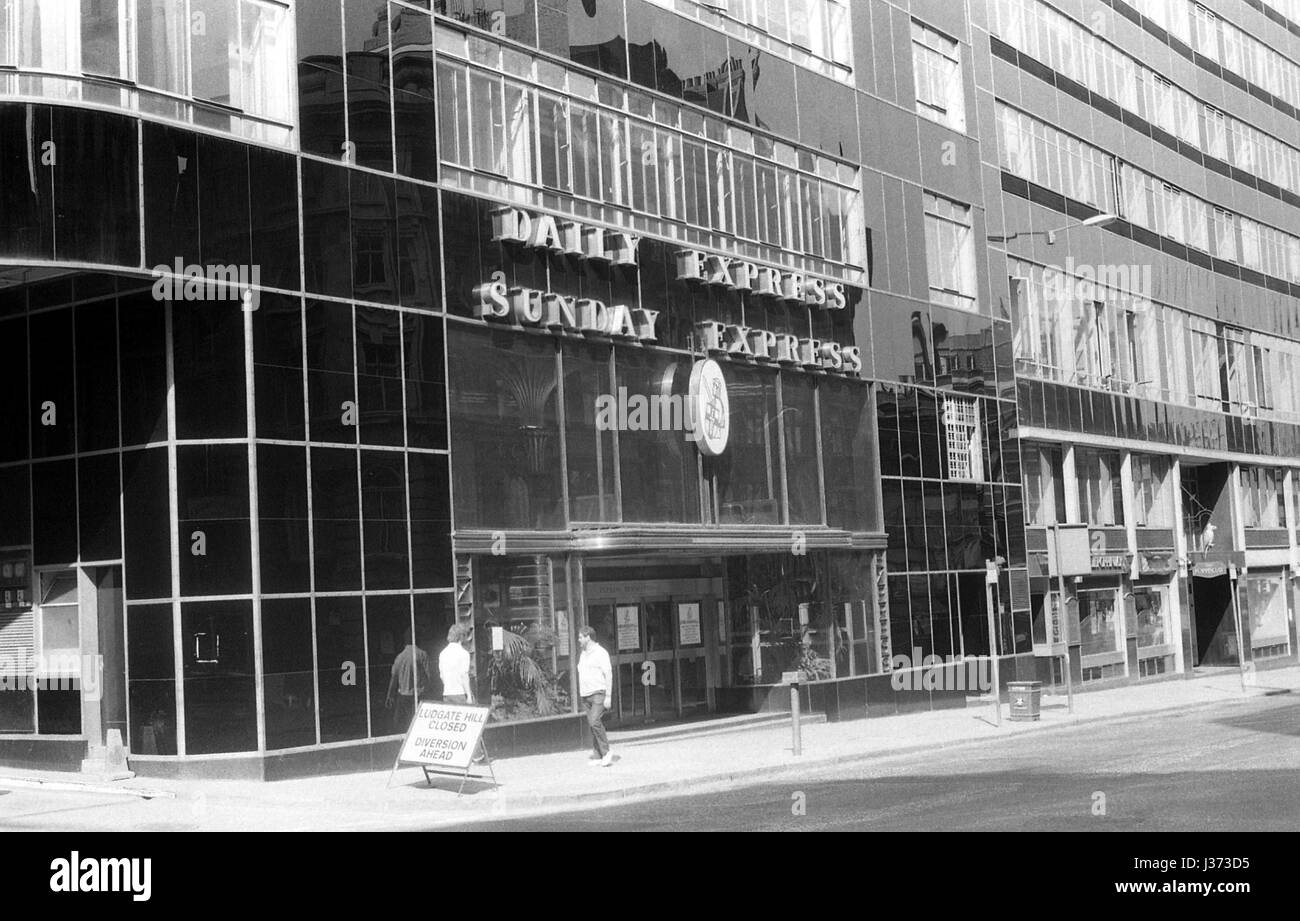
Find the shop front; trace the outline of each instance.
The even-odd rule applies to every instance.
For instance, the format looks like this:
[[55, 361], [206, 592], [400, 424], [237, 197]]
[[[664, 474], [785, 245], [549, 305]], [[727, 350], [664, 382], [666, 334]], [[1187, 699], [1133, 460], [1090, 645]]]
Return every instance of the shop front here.
[[1257, 571], [1253, 569], [1247, 572], [1239, 583], [1240, 603], [1242, 611], [1243, 647], [1249, 646], [1249, 660], [1257, 665], [1288, 658], [1292, 655], [1291, 626], [1294, 614], [1289, 604], [1290, 593], [1288, 589], [1289, 569], [1276, 568]]
[[1133, 581], [1131, 604], [1127, 611], [1127, 641], [1130, 673], [1141, 679], [1180, 672], [1178, 660], [1178, 593], [1175, 581], [1177, 567], [1172, 551], [1143, 551], [1138, 554], [1137, 564], [1138, 578]]
[[1094, 529], [1089, 531], [1090, 555], [1090, 572], [1078, 582], [1076, 592], [1080, 664], [1083, 682], [1127, 677], [1129, 672], [1125, 629], [1131, 621], [1124, 615], [1130, 583], [1128, 579], [1132, 557], [1126, 550], [1125, 537], [1118, 529]]
[[761, 708], [787, 671], [802, 669], [813, 679], [830, 681], [880, 668], [874, 571], [883, 552], [872, 389], [861, 377], [856, 315], [863, 292], [827, 278], [704, 252], [462, 196], [447, 210], [461, 251], [449, 268], [448, 372], [458, 619], [473, 624], [477, 689], [499, 725], [580, 718], [576, 672], [577, 628], [590, 624], [616, 671], [608, 724], [626, 726]]
[[581, 711], [576, 683], [577, 629], [584, 624], [594, 627], [596, 641], [609, 652], [614, 672], [614, 694], [606, 721], [610, 727], [669, 722], [721, 713], [751, 712], [786, 703], [779, 686], [784, 674], [798, 670], [809, 682], [830, 682], [884, 672], [890, 659], [887, 610], [882, 617], [870, 573], [880, 563], [876, 552], [812, 550], [801, 556], [771, 552], [740, 553], [718, 546], [705, 553], [572, 552], [584, 539], [555, 538], [570, 543], [570, 552], [499, 556], [480, 554], [460, 559], [457, 619], [474, 627], [476, 699], [491, 707], [494, 724], [570, 718]]

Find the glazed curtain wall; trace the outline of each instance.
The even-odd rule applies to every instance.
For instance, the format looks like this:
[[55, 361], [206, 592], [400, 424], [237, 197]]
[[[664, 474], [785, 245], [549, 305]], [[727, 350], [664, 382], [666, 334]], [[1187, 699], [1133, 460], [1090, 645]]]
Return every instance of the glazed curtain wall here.
[[[440, 177], [461, 187], [618, 223], [631, 222], [644, 230], [708, 245], [717, 224], [736, 239], [728, 246], [785, 246], [788, 258], [827, 262], [842, 248], [845, 266], [860, 274], [865, 267], [862, 221], [854, 185], [860, 152], [852, 87], [808, 71], [667, 11], [630, 3], [626, 28], [645, 37], [648, 62], [682, 54], [690, 64], [684, 78], [653, 64], [639, 70], [634, 55], [630, 87], [611, 78], [627, 79], [623, 3], [601, 3], [592, 15], [570, 2], [547, 3], [545, 41], [568, 36], [588, 52], [562, 50], [571, 66], [495, 44], [487, 31], [460, 28], [407, 4], [323, 0], [298, 19], [300, 111], [304, 152], [427, 181], [437, 178], [438, 159], [463, 166]], [[491, 27], [501, 13], [506, 36], [537, 47], [532, 28], [534, 5], [506, 3], [456, 14], [471, 26]], [[434, 46], [440, 62], [461, 59], [435, 93]], [[613, 28], [618, 40], [588, 45], [588, 30]], [[435, 109], [444, 114], [441, 140], [435, 130]], [[644, 169], [648, 149], [664, 161]], [[469, 111], [492, 113], [458, 124]]]
[[1016, 318], [1015, 349], [1017, 371], [1031, 376], [1215, 411], [1230, 407], [1234, 413], [1287, 422], [1299, 421], [1300, 343], [1232, 326], [1149, 300], [1141, 266], [1113, 266], [1107, 278], [1069, 275], [1057, 266], [1042, 266], [1014, 259], [1008, 261], [1012, 301]]
[[[874, 434], [870, 412], [870, 391], [865, 383], [723, 364], [729, 390], [732, 428], [729, 446], [720, 458], [703, 459], [681, 429], [603, 431], [596, 426], [596, 398], [625, 388], [630, 395], [685, 396], [694, 359], [691, 355], [663, 350], [583, 342], [456, 322], [449, 323], [449, 377], [457, 528], [560, 530], [575, 522], [709, 524], [829, 525], [857, 532], [877, 528], [872, 463]], [[822, 419], [820, 457], [817, 442], [817, 415]], [[823, 511], [822, 483], [827, 483]]]
[[[257, 267], [261, 286], [298, 290], [299, 272], [296, 163], [293, 155], [104, 112], [6, 102], [0, 108], [0, 256], [13, 261], [94, 263], [139, 270], [194, 264]], [[412, 246], [405, 252], [413, 270], [418, 251]], [[425, 285], [437, 277], [436, 269], [424, 268]], [[420, 306], [432, 306], [434, 297], [428, 292]], [[143, 198], [141, 194], [140, 160], [144, 163]], [[379, 298], [396, 304], [397, 293]], [[395, 258], [392, 287], [397, 286]]]
[[[998, 37], [1128, 111], [1208, 155], [1293, 192], [1300, 192], [1300, 149], [1199, 99], [1040, 0], [996, 0], [991, 31]], [[1221, 22], [1226, 32], [1245, 38], [1235, 27], [1207, 13], [1203, 35], [1203, 55], [1216, 45], [1215, 31]], [[1166, 0], [1151, 0], [1149, 5], [1170, 12], [1177, 8]], [[1293, 72], [1300, 76], [1300, 67], [1291, 64]]]
[[[653, 92], [661, 101], [683, 104], [853, 162], [861, 153], [855, 118], [844, 116], [855, 109], [851, 86], [814, 72], [744, 38], [726, 34], [640, 0], [614, 0], [602, 0], [588, 13], [582, 0], [546, 0], [541, 7], [532, 0], [441, 0], [433, 8], [448, 19], [431, 18], [426, 9], [390, 0], [386, 8], [373, 0], [311, 0], [309, 15], [297, 15], [300, 103], [303, 120], [303, 149], [342, 159], [345, 153], [327, 128], [342, 131], [346, 122], [364, 121], [350, 126], [358, 150], [375, 131], [392, 138], [381, 117], [371, 120], [366, 113], [392, 105], [417, 106], [431, 94], [433, 20], [441, 30], [453, 30], [453, 20], [472, 36], [475, 48], [485, 46], [499, 27], [509, 39], [571, 63], [610, 80], [626, 81]], [[544, 13], [542, 31], [536, 30], [537, 13]]]
[[[250, 462], [245, 394], [245, 316], [237, 302], [157, 302], [149, 290], [115, 294], [112, 277], [84, 276], [6, 294], [0, 332], [6, 391], [26, 396], [5, 403], [5, 424], [25, 435], [0, 443], [0, 546], [25, 549], [36, 566], [68, 566], [89, 561], [123, 564], [126, 583], [131, 746], [138, 755], [257, 750], [256, 682], [263, 681], [267, 749], [385, 735], [397, 731], [385, 704], [391, 665], [411, 628], [424, 651], [436, 655], [453, 616], [446, 590], [452, 585], [442, 319], [434, 315], [266, 294], [251, 323], [256, 399], [254, 467]], [[261, 673], [254, 667], [255, 605], [259, 600], [264, 659]], [[168, 424], [168, 365], [174, 385], [175, 423]], [[58, 407], [58, 422], [50, 425], [45, 403]], [[171, 643], [179, 628], [179, 661]]]
[[294, 118], [291, 51], [292, 10], [284, 4], [262, 0], [9, 0], [0, 7], [0, 66], [18, 69], [0, 77], [0, 95], [71, 101], [126, 109], [285, 146], [292, 144]]
[[1015, 109], [999, 104], [1000, 166], [1015, 175], [1112, 214], [1176, 242], [1277, 279], [1300, 281], [1300, 237], [1231, 211], [1124, 162]]
[[[0, 405], [6, 430], [23, 434], [0, 442], [0, 545], [22, 554], [25, 566], [122, 565], [126, 583], [131, 747], [137, 755], [271, 750], [396, 732], [385, 696], [392, 665], [411, 629], [420, 648], [436, 657], [452, 619], [449, 480], [442, 317], [437, 192], [410, 182], [309, 160], [300, 197], [295, 156], [101, 112], [0, 106], [6, 257], [101, 262], [135, 271], [134, 279], [78, 274], [6, 291], [0, 299], [0, 341], [7, 392], [26, 395]], [[244, 312], [238, 300], [157, 301], [142, 270], [181, 263], [256, 268], [262, 287], [256, 310]], [[308, 297], [300, 292], [299, 203], [305, 213]], [[40, 424], [45, 402], [58, 406], [58, 424]], [[58, 146], [47, 167], [39, 156], [46, 139]], [[247, 406], [247, 373], [254, 381], [253, 414]], [[262, 670], [251, 652], [261, 629]], [[169, 383], [174, 391], [175, 418], [168, 416]], [[135, 165], [144, 157], [143, 194]]]
[[[495, 48], [482, 42], [470, 43], [448, 31], [437, 61], [440, 156], [447, 164], [499, 176], [508, 181], [632, 210], [667, 223], [673, 222], [836, 263], [865, 267], [864, 240], [852, 229], [861, 223], [855, 168], [661, 101], [605, 83], [598, 86], [586, 76], [506, 52], [499, 65]], [[499, 68], [519, 78], [501, 77]]]

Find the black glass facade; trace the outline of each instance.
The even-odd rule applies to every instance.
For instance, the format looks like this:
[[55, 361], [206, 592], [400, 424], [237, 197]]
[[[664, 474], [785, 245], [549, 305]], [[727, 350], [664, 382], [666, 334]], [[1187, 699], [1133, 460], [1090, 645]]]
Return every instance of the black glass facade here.
[[[92, 599], [125, 635], [119, 703], [92, 710], [57, 688], [2, 696], [0, 732], [77, 735], [120, 726], [134, 757], [275, 754], [399, 735], [388, 689], [409, 643], [432, 664], [454, 622], [472, 625], [476, 693], [498, 723], [576, 733], [575, 630], [591, 623], [618, 669], [614, 717], [623, 723], [761, 706], [786, 670], [808, 671], [849, 714], [910, 709], [887, 676], [926, 657], [1002, 655], [1016, 677], [1051, 677], [1049, 540], [1054, 523], [1089, 525], [1094, 540], [1071, 662], [1082, 680], [1147, 677], [1251, 652], [1262, 660], [1295, 654], [1294, 593], [1283, 576], [1296, 550], [1299, 403], [1268, 399], [1266, 381], [1296, 379], [1295, 282], [1246, 263], [1252, 239], [1277, 271], [1287, 242], [1250, 229], [1289, 201], [1285, 188], [1219, 169], [1240, 257], [1169, 236], [1172, 192], [1132, 183], [1116, 161], [1109, 198], [1083, 181], [1082, 148], [1144, 151], [1126, 168], [1161, 174], [1152, 145], [1187, 152], [1096, 93], [1082, 98], [1006, 14], [1041, 0], [955, 3], [814, 0], [719, 12], [705, 4], [643, 0], [313, 0], [310, 13], [249, 0], [213, 22], [219, 34], [297, 36], [297, 62], [282, 61], [284, 43], [239, 38], [244, 70], [222, 64], [222, 42], [195, 41], [163, 16], [140, 22], [141, 59], [113, 70], [111, 47], [88, 44], [75, 62], [0, 61], [0, 389], [0, 554], [0, 655], [98, 650], [67, 613]], [[1079, 263], [1149, 266], [1150, 289], [1074, 298], [1056, 326], [1040, 292], [1068, 253]], [[715, 359], [728, 396], [726, 449], [701, 450], [691, 376]], [[1022, 117], [1092, 125], [1093, 137], [1059, 140], [1056, 171], [1009, 146]], [[1218, 564], [1252, 572], [1237, 588], [1250, 625], [1242, 638], [1188, 616], [1230, 601]], [[1113, 206], [1131, 209], [1114, 223], [1044, 243], [1047, 231]], [[107, 69], [136, 86], [90, 90], [83, 77]], [[178, 70], [159, 53], [170, 41], [190, 55]], [[1132, 211], [1140, 187], [1163, 222]], [[641, 684], [645, 662], [665, 680]]]

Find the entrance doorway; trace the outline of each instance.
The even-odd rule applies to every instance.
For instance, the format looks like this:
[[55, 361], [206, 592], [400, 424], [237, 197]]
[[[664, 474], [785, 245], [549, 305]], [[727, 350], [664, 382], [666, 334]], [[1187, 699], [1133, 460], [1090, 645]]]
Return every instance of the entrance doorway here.
[[1197, 666], [1236, 666], [1240, 664], [1240, 653], [1232, 606], [1233, 582], [1227, 575], [1209, 578], [1192, 577]]
[[678, 719], [709, 710], [709, 666], [705, 638], [705, 598], [648, 593], [639, 597], [619, 597], [609, 600], [588, 600], [587, 622], [595, 629], [598, 641], [609, 652], [614, 671], [614, 699], [608, 711], [611, 727]]
[[28, 609], [0, 621], [0, 649], [19, 667], [23, 687], [0, 718], [0, 731], [32, 732], [38, 735], [85, 736], [90, 745], [102, 745], [108, 730], [117, 729], [125, 740], [127, 732], [122, 582], [119, 566], [93, 567], [42, 567], [31, 572], [32, 602]]

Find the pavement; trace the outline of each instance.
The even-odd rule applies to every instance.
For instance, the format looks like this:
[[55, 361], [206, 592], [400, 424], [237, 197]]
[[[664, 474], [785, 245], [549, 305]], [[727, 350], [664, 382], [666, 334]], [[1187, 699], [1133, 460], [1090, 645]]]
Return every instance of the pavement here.
[[80, 775], [0, 769], [0, 809], [0, 830], [401, 830], [570, 811], [639, 800], [713, 792], [750, 784], [796, 778], [816, 768], [902, 756], [921, 750], [952, 749], [956, 759], [963, 747], [1099, 724], [1148, 719], [1163, 712], [1239, 706], [1264, 696], [1300, 693], [1300, 666], [1256, 673], [1245, 691], [1236, 670], [1077, 694], [1070, 714], [1064, 696], [1044, 696], [1040, 722], [1010, 722], [1005, 703], [1001, 726], [994, 726], [991, 701], [952, 710], [833, 723], [815, 720], [802, 726], [802, 755], [794, 756], [789, 720], [753, 725], [708, 722], [672, 731], [611, 732], [616, 762], [609, 768], [588, 767], [586, 751], [500, 759], [493, 764], [498, 784], [471, 781], [457, 797], [458, 779], [439, 777], [429, 787], [418, 767], [402, 767], [393, 775], [383, 771], [277, 781], [134, 779], [104, 784]]

